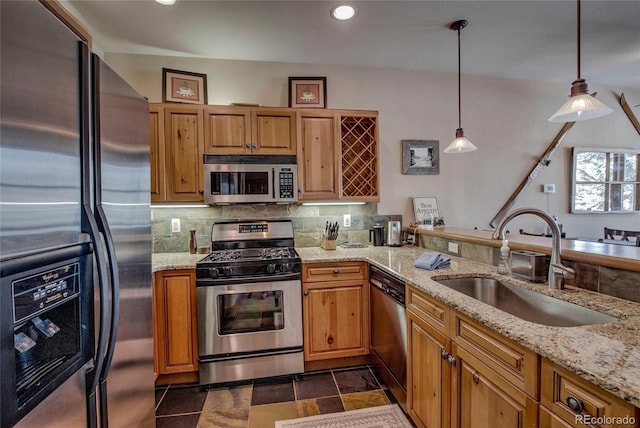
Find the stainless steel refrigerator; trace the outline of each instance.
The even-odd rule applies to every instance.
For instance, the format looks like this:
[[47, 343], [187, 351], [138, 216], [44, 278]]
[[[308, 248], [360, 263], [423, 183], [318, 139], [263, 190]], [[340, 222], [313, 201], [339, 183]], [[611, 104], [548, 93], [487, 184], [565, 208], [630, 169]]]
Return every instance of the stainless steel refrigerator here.
[[148, 103], [85, 46], [37, 0], [5, 1], [0, 3], [1, 34], [0, 59], [0, 397], [0, 426], [37, 427], [155, 427], [153, 363]]

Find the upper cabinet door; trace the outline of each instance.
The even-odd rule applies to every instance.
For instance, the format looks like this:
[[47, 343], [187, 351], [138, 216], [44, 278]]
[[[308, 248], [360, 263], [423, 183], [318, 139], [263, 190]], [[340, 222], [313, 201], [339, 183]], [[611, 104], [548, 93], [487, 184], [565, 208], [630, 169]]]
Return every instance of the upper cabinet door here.
[[251, 110], [247, 108], [229, 107], [219, 107], [205, 107], [204, 112], [204, 153], [211, 154], [249, 154], [251, 151]]
[[251, 118], [252, 120], [252, 133], [251, 150], [253, 154], [295, 155], [296, 151], [296, 140], [295, 111], [291, 109], [253, 109]]
[[165, 108], [165, 157], [167, 192], [167, 200], [172, 201], [203, 202], [203, 142], [202, 131], [203, 111], [202, 107], [172, 106]]
[[165, 172], [165, 158], [164, 135], [164, 111], [162, 107], [158, 105], [150, 104], [150, 127], [149, 131], [150, 139], [150, 174], [151, 202], [161, 202], [166, 200]]
[[210, 106], [205, 108], [204, 129], [204, 153], [229, 155], [236, 154], [260, 154], [283, 155], [294, 155], [296, 150], [295, 131], [295, 110], [280, 108], [264, 108], [226, 107]]
[[299, 200], [309, 200], [338, 199], [339, 175], [337, 146], [336, 119], [333, 113], [325, 111], [323, 112], [300, 112], [297, 117], [298, 147], [297, 155]]

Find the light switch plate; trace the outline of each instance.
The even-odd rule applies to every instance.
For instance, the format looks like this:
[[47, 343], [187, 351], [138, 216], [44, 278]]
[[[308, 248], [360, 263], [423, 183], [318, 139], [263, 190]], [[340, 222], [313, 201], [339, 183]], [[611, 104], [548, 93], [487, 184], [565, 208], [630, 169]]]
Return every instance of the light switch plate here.
[[343, 226], [346, 228], [351, 227], [351, 215], [349, 214], [344, 214], [343, 217]]
[[181, 231], [181, 227], [180, 220], [179, 218], [175, 219], [171, 219], [171, 232], [174, 233], [178, 233]]
[[551, 193], [555, 193], [555, 184], [544, 184], [543, 187], [543, 193], [547, 193], [547, 194]]
[[459, 254], [459, 247], [458, 243], [452, 242], [448, 242], [448, 251], [451, 253]]

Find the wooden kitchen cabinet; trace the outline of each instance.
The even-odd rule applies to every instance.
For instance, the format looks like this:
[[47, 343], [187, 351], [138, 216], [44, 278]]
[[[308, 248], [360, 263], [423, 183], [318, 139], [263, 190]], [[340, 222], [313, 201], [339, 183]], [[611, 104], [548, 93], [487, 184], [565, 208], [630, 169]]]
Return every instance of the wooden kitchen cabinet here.
[[336, 115], [331, 111], [320, 111], [314, 110], [309, 112], [298, 112], [297, 117], [297, 154], [299, 199], [304, 201], [313, 200], [330, 200], [339, 198], [339, 149], [336, 143], [339, 139]]
[[418, 427], [536, 427], [538, 420], [537, 385], [539, 361], [537, 355], [455, 311], [447, 306], [410, 286], [408, 290], [407, 309], [408, 358], [407, 405], [409, 415]]
[[154, 334], [157, 383], [169, 383], [192, 382], [198, 378], [198, 355], [197, 332], [195, 270], [173, 270], [156, 272], [153, 279], [154, 323]]
[[188, 202], [199, 203], [203, 202], [203, 166], [202, 107], [170, 104], [150, 104], [150, 148], [151, 202]]
[[202, 107], [165, 105], [164, 110], [164, 128], [166, 197], [167, 201], [178, 202], [203, 202], [203, 139], [202, 130], [203, 112]]
[[340, 113], [340, 138], [341, 182], [340, 197], [347, 200], [367, 202], [380, 202], [379, 185], [378, 134], [378, 112], [345, 111]]
[[204, 111], [204, 153], [228, 155], [238, 154], [267, 155], [296, 155], [296, 137], [295, 110], [284, 108], [270, 108], [223, 106], [205, 106]]
[[304, 354], [306, 361], [310, 361], [366, 355], [369, 353], [369, 321], [368, 317], [369, 297], [366, 263], [358, 262], [354, 263], [335, 263], [304, 264], [302, 272], [303, 292]]
[[[638, 408], [606, 391], [543, 358], [541, 366], [541, 410], [540, 427], [544, 428], [593, 426], [598, 427], [638, 427], [640, 416]], [[607, 423], [594, 422], [599, 419]], [[615, 419], [620, 417], [620, 423]], [[587, 421], [592, 421], [590, 425]]]
[[455, 361], [453, 365], [452, 399], [452, 420], [456, 422], [453, 426], [461, 428], [492, 427], [537, 428], [538, 406], [537, 402], [496, 372], [483, 363], [480, 355], [474, 355], [474, 352], [452, 342], [452, 351]]
[[299, 109], [296, 117], [298, 131], [297, 142], [299, 199], [303, 201], [308, 200], [335, 200], [365, 202], [379, 202], [378, 111], [332, 110], [312, 111]]
[[408, 368], [407, 391], [407, 412], [417, 427], [441, 428], [450, 426], [451, 372], [448, 362], [442, 355], [450, 352], [450, 343], [449, 339], [411, 311], [407, 311], [407, 362]]
[[149, 127], [150, 143], [150, 180], [151, 202], [157, 202], [166, 201], [165, 166], [164, 133], [164, 110], [162, 106], [155, 104], [150, 104], [150, 123]]

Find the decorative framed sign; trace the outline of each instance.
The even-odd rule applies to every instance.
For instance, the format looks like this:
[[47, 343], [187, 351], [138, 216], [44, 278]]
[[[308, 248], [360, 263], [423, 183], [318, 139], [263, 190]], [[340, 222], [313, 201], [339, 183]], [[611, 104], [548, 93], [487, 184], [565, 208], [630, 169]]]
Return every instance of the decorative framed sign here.
[[300, 107], [326, 108], [327, 102], [327, 96], [326, 77], [289, 77], [289, 107], [299, 108]]
[[435, 140], [402, 140], [403, 154], [403, 175], [439, 175], [439, 141]]
[[413, 197], [413, 203], [415, 218], [416, 222], [422, 224], [426, 220], [430, 220], [432, 213], [434, 218], [435, 219], [440, 217], [439, 211], [436, 197]]
[[202, 74], [163, 68], [163, 102], [175, 102], [195, 104], [207, 104], [207, 78], [206, 74]]

